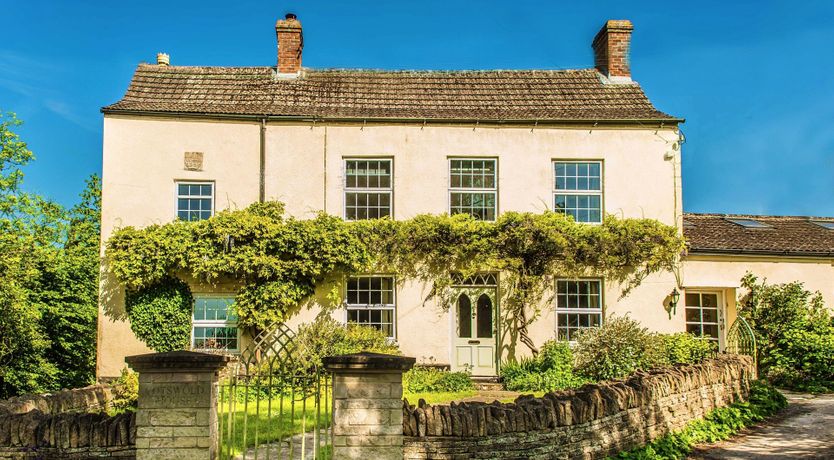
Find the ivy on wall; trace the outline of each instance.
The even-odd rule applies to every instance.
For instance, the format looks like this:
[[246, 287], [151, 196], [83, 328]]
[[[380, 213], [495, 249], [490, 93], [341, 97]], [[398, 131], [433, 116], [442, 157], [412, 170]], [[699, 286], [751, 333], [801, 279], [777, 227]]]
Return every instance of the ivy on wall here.
[[[430, 296], [447, 297], [454, 271], [464, 276], [481, 271], [501, 271], [504, 311], [519, 333], [519, 339], [536, 352], [525, 328], [539, 315], [543, 297], [552, 287], [554, 275], [565, 276], [595, 275], [623, 284], [624, 295], [651, 273], [673, 269], [684, 246], [676, 228], [650, 219], [619, 219], [609, 215], [601, 225], [580, 224], [559, 213], [504, 213], [494, 222], [483, 222], [466, 215], [421, 215], [401, 222], [386, 219], [349, 222], [324, 214], [305, 220], [285, 216], [283, 204], [276, 202], [256, 203], [243, 210], [223, 211], [210, 219], [194, 222], [175, 222], [138, 229], [128, 227], [118, 230], [107, 243], [107, 254], [114, 276], [131, 292], [146, 292], [173, 277], [189, 277], [208, 284], [232, 281], [240, 287], [235, 301], [240, 325], [262, 327], [288, 318], [322, 286], [330, 285], [327, 305], [334, 306], [340, 304], [340, 280], [346, 275], [367, 272], [394, 273], [399, 281], [414, 279], [430, 283], [434, 288]], [[137, 320], [135, 313], [127, 311], [132, 323]], [[143, 296], [144, 302], [151, 302], [152, 296]]]

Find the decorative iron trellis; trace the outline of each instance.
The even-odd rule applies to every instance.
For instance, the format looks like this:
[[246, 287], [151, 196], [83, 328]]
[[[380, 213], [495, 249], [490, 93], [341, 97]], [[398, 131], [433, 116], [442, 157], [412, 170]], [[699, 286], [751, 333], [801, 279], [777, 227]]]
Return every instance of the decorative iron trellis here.
[[728, 331], [727, 336], [727, 342], [726, 351], [730, 353], [741, 354], [752, 356], [755, 364], [757, 357], [757, 350], [755, 336], [747, 321], [739, 315]]
[[257, 335], [241, 354], [239, 360], [219, 385], [218, 410], [220, 443], [217, 447], [220, 459], [256, 459], [317, 460], [330, 458], [332, 442], [331, 416], [332, 412], [331, 381], [329, 374], [318, 367], [298, 360], [298, 348], [293, 331], [283, 323], [278, 323]]

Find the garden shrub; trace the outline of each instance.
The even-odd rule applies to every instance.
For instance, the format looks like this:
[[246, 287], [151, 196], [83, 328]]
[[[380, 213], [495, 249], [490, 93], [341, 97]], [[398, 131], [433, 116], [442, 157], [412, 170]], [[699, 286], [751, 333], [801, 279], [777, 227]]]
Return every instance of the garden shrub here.
[[739, 314], [747, 320], [754, 332], [756, 338], [760, 373], [779, 386], [806, 391], [824, 392], [834, 390], [834, 320], [824, 304], [820, 293], [812, 293], [806, 290], [800, 281], [770, 286], [764, 281], [760, 282], [753, 274], [747, 274], [742, 280], [742, 286], [750, 291], [741, 301]]
[[640, 448], [621, 453], [615, 458], [633, 460], [674, 460], [687, 458], [696, 444], [716, 442], [727, 439], [744, 428], [761, 421], [787, 406], [786, 398], [773, 387], [760, 380], [752, 382], [750, 395], [747, 402], [738, 402], [726, 407], [713, 410], [702, 419], [690, 422], [684, 429], [663, 436]]
[[435, 367], [425, 366], [416, 366], [403, 374], [403, 388], [405, 392], [413, 393], [463, 392], [462, 391], [474, 390], [474, 386], [470, 378], [470, 374], [466, 372], [454, 372], [442, 370]]
[[585, 330], [580, 333], [573, 351], [576, 358], [576, 370], [580, 374], [597, 381], [621, 378], [639, 369], [647, 369], [664, 366], [669, 364], [664, 338], [659, 334], [650, 333], [636, 321], [624, 316], [612, 317], [600, 327]]
[[131, 412], [135, 411], [137, 406], [139, 385], [138, 378], [138, 373], [132, 371], [125, 367], [122, 370], [119, 378], [114, 381], [112, 385], [113, 389], [113, 397], [110, 404], [110, 411], [111, 415], [126, 412]]
[[139, 339], [156, 352], [165, 352], [189, 348], [190, 341], [193, 299], [189, 286], [184, 282], [176, 278], [168, 277], [154, 284], [136, 291], [128, 290], [125, 295], [126, 312], [130, 320], [131, 329]]
[[662, 334], [665, 350], [670, 364], [694, 364], [699, 363], [705, 359], [714, 356], [717, 352], [717, 345], [714, 341], [702, 339], [690, 333], [683, 332], [672, 334]]
[[502, 364], [500, 373], [506, 389], [512, 391], [551, 391], [577, 387], [587, 382], [587, 380], [575, 374], [573, 368], [573, 355], [569, 345], [564, 342], [548, 341], [541, 348], [539, 353], [535, 357], [523, 358]]
[[383, 332], [372, 327], [355, 324], [344, 325], [326, 314], [321, 314], [311, 323], [304, 324], [300, 326], [294, 340], [297, 347], [293, 360], [310, 368], [322, 366], [322, 359], [327, 356], [365, 352], [371, 352], [391, 354], [401, 354], [398, 346], [390, 341]]

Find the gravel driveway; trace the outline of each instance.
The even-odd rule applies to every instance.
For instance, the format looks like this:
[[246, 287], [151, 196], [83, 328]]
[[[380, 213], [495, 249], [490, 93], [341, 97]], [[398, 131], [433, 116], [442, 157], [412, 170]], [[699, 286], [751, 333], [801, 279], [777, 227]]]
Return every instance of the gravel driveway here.
[[730, 440], [710, 445], [699, 446], [689, 458], [696, 460], [800, 459], [834, 459], [834, 395], [830, 394], [818, 396], [785, 392], [790, 404], [782, 413], [765, 423], [747, 430]]

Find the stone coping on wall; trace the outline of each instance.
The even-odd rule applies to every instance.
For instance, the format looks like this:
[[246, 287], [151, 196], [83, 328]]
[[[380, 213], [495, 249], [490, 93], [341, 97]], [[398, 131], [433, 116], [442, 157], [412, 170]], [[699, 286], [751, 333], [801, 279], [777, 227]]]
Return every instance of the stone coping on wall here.
[[747, 398], [750, 382], [756, 376], [752, 358], [738, 355], [720, 355], [699, 364], [673, 367], [635, 373], [626, 379], [586, 385], [578, 389], [552, 392], [541, 397], [521, 396], [512, 403], [466, 403], [430, 406], [421, 400], [416, 407], [404, 400], [403, 421], [406, 459], [499, 458], [601, 458], [638, 446], [683, 426], [713, 409]]
[[191, 372], [203, 370], [219, 370], [225, 367], [230, 359], [228, 355], [210, 353], [187, 351], [173, 351], [171, 352], [157, 353], [129, 356], [125, 358], [125, 361], [131, 368], [140, 373], [151, 370], [155, 372]]
[[112, 398], [112, 388], [108, 385], [92, 385], [83, 388], [59, 391], [47, 394], [28, 394], [10, 398], [0, 402], [0, 416], [10, 414], [21, 414], [36, 410], [46, 414], [56, 414], [70, 412], [98, 412], [107, 410]]
[[395, 355], [366, 352], [359, 353], [331, 356], [323, 358], [323, 363], [326, 369], [332, 372], [337, 371], [348, 372], [352, 371], [373, 372], [378, 371], [382, 372], [401, 371], [406, 371], [412, 368], [416, 362], [416, 358]]

